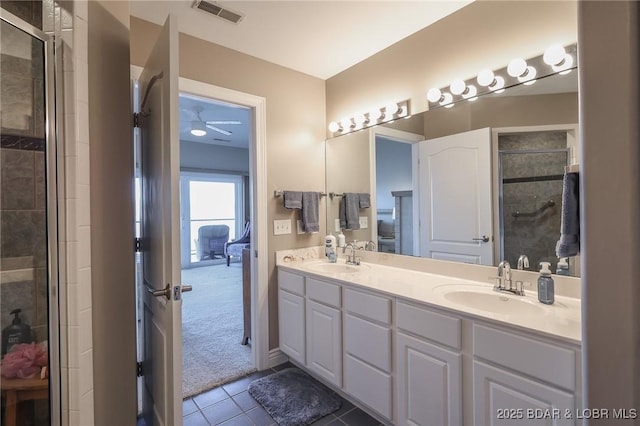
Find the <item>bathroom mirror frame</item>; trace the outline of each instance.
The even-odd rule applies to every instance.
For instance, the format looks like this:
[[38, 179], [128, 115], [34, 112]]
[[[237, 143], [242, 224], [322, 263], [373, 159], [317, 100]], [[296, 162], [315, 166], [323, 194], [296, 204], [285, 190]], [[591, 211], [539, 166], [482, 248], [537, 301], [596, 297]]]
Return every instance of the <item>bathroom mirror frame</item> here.
[[[369, 163], [368, 170], [364, 165], [360, 165], [363, 159], [354, 160], [358, 163], [352, 169], [366, 170], [361, 174], [366, 174], [371, 182], [375, 182], [375, 134], [391, 135], [403, 133], [392, 127], [405, 128], [412, 126], [394, 126], [398, 123], [392, 123], [373, 126], [363, 130], [342, 135], [327, 139], [325, 144], [326, 154], [326, 193], [347, 191], [354, 192], [371, 192], [372, 206], [378, 206], [375, 195], [375, 185], [371, 184], [367, 191], [362, 184], [357, 188], [335, 185], [342, 177], [341, 172], [335, 172], [339, 167], [335, 160], [337, 156], [332, 152], [338, 144], [333, 145], [333, 141], [342, 141], [346, 144], [350, 144], [357, 139], [363, 139], [360, 143], [369, 147], [369, 152], [361, 157], [368, 157]], [[498, 167], [497, 138], [498, 134], [505, 134], [510, 132], [567, 131], [567, 143], [570, 159], [570, 164], [575, 164], [579, 158], [577, 138], [577, 111], [576, 119], [559, 123], [534, 125], [526, 124], [522, 126], [508, 124], [503, 126], [498, 125], [491, 128], [492, 136], [492, 146], [491, 155], [492, 193], [491, 202], [493, 210], [493, 225], [492, 234], [496, 240], [500, 239], [500, 205], [498, 183]], [[370, 212], [361, 213], [369, 217], [369, 229], [365, 230], [349, 231], [346, 237], [348, 241], [353, 240], [363, 241], [372, 240], [378, 243], [377, 221], [378, 217], [377, 211], [372, 208]], [[327, 199], [327, 227], [328, 233], [336, 233], [336, 228], [334, 222], [337, 210], [337, 202], [331, 199]], [[507, 87], [507, 97], [511, 97], [514, 91], [514, 96], [524, 96], [528, 95], [519, 93], [523, 88], [530, 87], [523, 84]], [[571, 267], [571, 275], [578, 276], [580, 270], [579, 255], [572, 258]], [[412, 118], [422, 116], [424, 121], [429, 113], [449, 110], [444, 107], [440, 107], [412, 115], [408, 120]], [[500, 244], [494, 244], [493, 251], [494, 255], [493, 265], [497, 264], [501, 256], [501, 249]], [[479, 96], [479, 101], [485, 99], [500, 99], [491, 92], [485, 92]], [[538, 80], [553, 78], [560, 72], [554, 72], [539, 77]], [[343, 153], [338, 157], [352, 160], [355, 156], [349, 153]], [[571, 68], [572, 78], [577, 78], [577, 65]], [[412, 187], [417, 188], [418, 177], [414, 174], [412, 181]], [[458, 108], [468, 102], [455, 102], [453, 109]], [[414, 208], [413, 217], [414, 223], [418, 223], [418, 214]], [[416, 136], [406, 132], [404, 139], [409, 139]], [[530, 270], [537, 270], [536, 265], [531, 264]], [[350, 180], [358, 180], [352, 172]], [[575, 91], [577, 99], [577, 82], [575, 82]], [[342, 169], [350, 168], [351, 161], [348, 168], [342, 163]], [[429, 136], [421, 140], [433, 138]], [[418, 145], [414, 143], [413, 150]], [[414, 247], [419, 243], [414, 242]], [[367, 142], [362, 141], [367, 138]]]
[[25, 33], [43, 44], [44, 97], [43, 101], [44, 117], [45, 165], [46, 216], [45, 220], [46, 228], [46, 256], [48, 325], [47, 330], [48, 335], [47, 342], [49, 354], [49, 418], [51, 426], [59, 426], [61, 422], [61, 397], [63, 384], [61, 379], [60, 344], [60, 300], [66, 300], [66, 290], [59, 285], [60, 280], [59, 255], [58, 245], [59, 237], [58, 230], [62, 224], [59, 222], [58, 197], [63, 191], [59, 186], [60, 182], [57, 178], [57, 172], [60, 168], [58, 160], [57, 121], [55, 113], [57, 103], [63, 102], [55, 98], [55, 73], [62, 70], [61, 56], [53, 54], [57, 47], [54, 39], [39, 29], [4, 9], [0, 7], [0, 20]]

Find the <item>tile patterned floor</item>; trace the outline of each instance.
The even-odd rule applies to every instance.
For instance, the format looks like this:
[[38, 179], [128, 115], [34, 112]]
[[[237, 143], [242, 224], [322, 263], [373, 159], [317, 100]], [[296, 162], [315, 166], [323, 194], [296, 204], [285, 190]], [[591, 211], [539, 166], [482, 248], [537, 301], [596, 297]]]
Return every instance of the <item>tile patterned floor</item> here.
[[[266, 376], [287, 367], [292, 367], [292, 364], [286, 363], [271, 369], [252, 373], [235, 381], [213, 389], [183, 401], [184, 426], [270, 426], [276, 424], [266, 411], [247, 392], [248, 385], [255, 379]], [[366, 413], [344, 399], [341, 409], [315, 422], [313, 426], [377, 426], [381, 424]]]

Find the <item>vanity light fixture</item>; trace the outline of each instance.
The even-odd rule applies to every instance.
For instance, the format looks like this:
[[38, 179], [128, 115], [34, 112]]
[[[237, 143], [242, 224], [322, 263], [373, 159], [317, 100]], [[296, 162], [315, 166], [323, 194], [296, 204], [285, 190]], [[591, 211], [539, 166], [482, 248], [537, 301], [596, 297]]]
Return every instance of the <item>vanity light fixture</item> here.
[[207, 133], [205, 123], [201, 121], [191, 121], [191, 128], [190, 133], [195, 136], [200, 137], [205, 136]]
[[339, 133], [344, 134], [363, 129], [372, 126], [392, 121], [401, 118], [409, 117], [409, 100], [398, 102], [391, 102], [380, 108], [374, 108], [366, 113], [358, 113], [351, 117], [346, 117], [338, 122], [334, 121], [329, 124], [328, 128], [331, 133]]
[[529, 85], [534, 84], [538, 79], [547, 77], [556, 74], [564, 75], [576, 68], [576, 62], [577, 44], [567, 46], [555, 45], [550, 47], [541, 55], [529, 59], [517, 58], [509, 62], [508, 66], [497, 70], [486, 69], [479, 72], [476, 77], [468, 80], [456, 79], [446, 89], [430, 88], [427, 93], [427, 98], [430, 108], [443, 107], [451, 108], [455, 103], [465, 100], [474, 101], [479, 95], [490, 94], [501, 94], [506, 88], [520, 84]]

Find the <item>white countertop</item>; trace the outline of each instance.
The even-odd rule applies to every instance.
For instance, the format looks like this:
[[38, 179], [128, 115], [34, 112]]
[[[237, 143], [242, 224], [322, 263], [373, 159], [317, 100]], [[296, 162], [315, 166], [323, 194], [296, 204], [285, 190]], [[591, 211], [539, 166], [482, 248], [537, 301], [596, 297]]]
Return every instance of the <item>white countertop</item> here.
[[[555, 304], [547, 305], [538, 302], [536, 290], [527, 290], [525, 296], [518, 296], [507, 293], [494, 291], [490, 283], [470, 280], [366, 262], [351, 268], [352, 272], [318, 271], [317, 265], [330, 262], [323, 259], [309, 259], [304, 260], [278, 260], [278, 267], [293, 272], [297, 272], [381, 292], [396, 297], [429, 305], [467, 316], [484, 319], [562, 339], [575, 344], [581, 344], [581, 300], [555, 295]], [[458, 291], [457, 296], [465, 297], [465, 302], [451, 301], [451, 290]], [[338, 264], [344, 265], [344, 259], [339, 259]], [[516, 303], [517, 309], [511, 308]], [[502, 304], [512, 302], [509, 306]]]

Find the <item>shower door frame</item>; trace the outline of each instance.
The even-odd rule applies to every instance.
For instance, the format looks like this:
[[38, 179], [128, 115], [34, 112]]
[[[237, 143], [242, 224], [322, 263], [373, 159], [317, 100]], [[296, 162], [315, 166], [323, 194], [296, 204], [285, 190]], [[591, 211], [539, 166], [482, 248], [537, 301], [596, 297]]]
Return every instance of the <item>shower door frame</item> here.
[[49, 375], [49, 413], [51, 426], [59, 426], [61, 422], [61, 379], [60, 346], [61, 337], [60, 320], [60, 299], [64, 300], [66, 293], [59, 283], [58, 230], [61, 224], [58, 220], [58, 199], [59, 187], [58, 176], [59, 163], [64, 157], [58, 150], [57, 140], [56, 99], [55, 94], [56, 74], [55, 37], [49, 35], [6, 10], [0, 8], [0, 20], [4, 21], [43, 43], [44, 51], [44, 90], [45, 136], [46, 198], [47, 269], [48, 323]]

